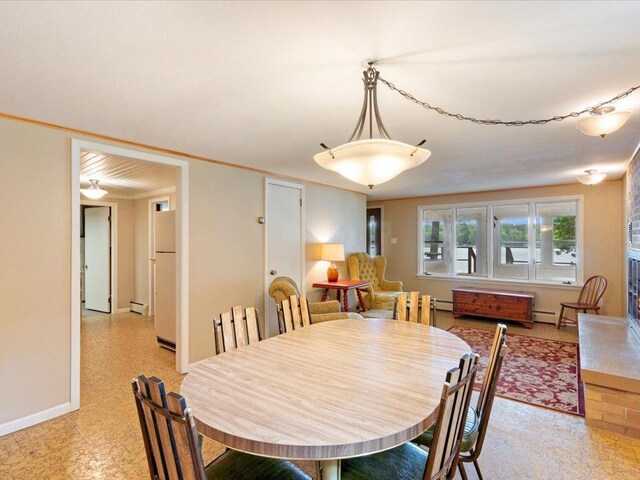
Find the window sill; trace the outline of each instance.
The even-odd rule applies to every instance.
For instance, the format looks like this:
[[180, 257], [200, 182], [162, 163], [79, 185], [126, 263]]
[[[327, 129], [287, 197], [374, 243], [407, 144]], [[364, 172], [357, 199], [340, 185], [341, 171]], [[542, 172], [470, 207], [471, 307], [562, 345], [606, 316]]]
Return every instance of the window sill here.
[[463, 276], [454, 276], [438, 274], [433, 273], [429, 275], [419, 274], [416, 275], [417, 278], [439, 280], [457, 282], [470, 282], [489, 283], [505, 285], [513, 285], [548, 288], [558, 288], [579, 290], [583, 287], [581, 283], [576, 283], [569, 285], [560, 283], [550, 282], [522, 280], [479, 277], [467, 275]]

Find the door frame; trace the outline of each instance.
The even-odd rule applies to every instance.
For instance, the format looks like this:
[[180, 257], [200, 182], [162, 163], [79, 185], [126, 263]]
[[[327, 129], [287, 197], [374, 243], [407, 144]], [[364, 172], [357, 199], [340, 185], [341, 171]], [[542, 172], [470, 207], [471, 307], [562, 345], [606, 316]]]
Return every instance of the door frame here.
[[159, 202], [167, 201], [169, 205], [169, 209], [171, 209], [171, 202], [169, 194], [168, 195], [148, 199], [148, 295], [149, 315], [153, 316], [155, 312], [154, 290], [155, 292], [154, 263], [150, 259], [155, 256], [155, 223], [154, 219], [155, 211], [152, 207]]
[[[301, 295], [306, 296], [305, 284], [305, 275], [306, 271], [305, 258], [306, 245], [305, 238], [305, 210], [306, 206], [305, 193], [305, 185], [273, 178], [265, 177], [264, 182], [264, 216], [265, 222], [269, 222], [268, 215], [268, 185], [274, 185], [292, 188], [300, 190], [302, 203], [300, 210], [301, 229], [300, 233], [301, 237], [301, 249], [300, 253], [301, 265], [301, 270], [300, 275], [301, 283], [299, 287]], [[267, 309], [270, 308], [270, 302], [269, 289], [272, 279], [269, 273], [269, 252], [268, 247], [269, 243], [268, 234], [268, 227], [264, 228], [264, 248], [263, 252], [264, 262], [264, 306], [265, 310], [264, 315], [264, 328], [263, 330], [266, 337], [267, 321]]]
[[[80, 199], [80, 205], [91, 206], [106, 206], [111, 208], [110, 214], [111, 218], [110, 233], [111, 250], [110, 255], [110, 271], [111, 277], [110, 281], [111, 297], [111, 314], [121, 313], [118, 308], [118, 285], [117, 281], [118, 277], [117, 261], [118, 257], [118, 246], [117, 242], [118, 234], [118, 204], [114, 202], [95, 200], [88, 200]], [[86, 287], [86, 278], [85, 280], [85, 289]]]
[[77, 410], [80, 406], [80, 334], [81, 324], [80, 281], [80, 190], [80, 167], [81, 151], [86, 150], [126, 157], [144, 162], [157, 163], [177, 167], [177, 204], [176, 215], [179, 234], [176, 239], [177, 254], [176, 259], [179, 266], [176, 270], [177, 275], [176, 284], [177, 295], [176, 308], [176, 370], [180, 373], [187, 373], [189, 366], [189, 162], [185, 160], [107, 144], [72, 138], [70, 155], [71, 171], [70, 181], [71, 219], [71, 280], [70, 297], [71, 303], [70, 334], [71, 338], [70, 367], [70, 410]]

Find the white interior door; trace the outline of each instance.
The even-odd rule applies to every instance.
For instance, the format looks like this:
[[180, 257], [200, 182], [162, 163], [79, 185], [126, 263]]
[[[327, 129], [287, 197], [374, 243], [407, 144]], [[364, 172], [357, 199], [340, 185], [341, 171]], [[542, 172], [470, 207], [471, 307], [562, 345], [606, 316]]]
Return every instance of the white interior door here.
[[85, 275], [85, 308], [111, 314], [110, 291], [111, 280], [110, 263], [110, 207], [93, 207], [84, 209], [85, 235], [85, 263], [84, 267]]
[[[267, 288], [273, 279], [279, 276], [291, 277], [296, 282], [303, 295], [304, 291], [302, 274], [303, 268], [303, 214], [302, 203], [303, 193], [302, 186], [281, 182], [266, 180], [266, 209], [267, 243], [266, 276]], [[267, 295], [265, 305], [266, 315], [266, 336], [279, 334], [275, 302]]]

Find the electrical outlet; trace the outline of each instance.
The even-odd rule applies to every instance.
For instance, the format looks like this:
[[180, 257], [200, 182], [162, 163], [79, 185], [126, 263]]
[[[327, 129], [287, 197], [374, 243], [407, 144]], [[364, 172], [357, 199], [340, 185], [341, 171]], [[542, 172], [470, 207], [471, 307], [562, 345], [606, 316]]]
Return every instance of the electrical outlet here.
[[390, 241], [390, 243], [394, 245], [398, 243], [398, 239], [396, 238], [391, 238]]

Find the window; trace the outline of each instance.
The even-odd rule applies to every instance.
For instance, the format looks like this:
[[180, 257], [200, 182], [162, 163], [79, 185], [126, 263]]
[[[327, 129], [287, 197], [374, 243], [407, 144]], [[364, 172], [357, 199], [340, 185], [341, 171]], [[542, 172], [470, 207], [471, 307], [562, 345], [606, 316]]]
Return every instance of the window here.
[[422, 274], [428, 274], [434, 273], [443, 274], [451, 274], [451, 256], [450, 252], [451, 240], [451, 209], [437, 209], [433, 210], [423, 210], [422, 215], [421, 258], [422, 256]]
[[535, 269], [536, 279], [564, 282], [575, 282], [577, 278], [577, 236], [576, 232], [577, 202], [561, 202], [557, 203], [536, 203], [536, 240]]
[[469, 207], [456, 209], [456, 274], [461, 275], [487, 276], [487, 207]]
[[458, 205], [443, 205], [419, 207], [419, 274], [459, 277], [471, 276], [496, 280], [553, 283], [573, 283], [581, 281], [580, 248], [582, 244], [580, 236], [580, 198], [564, 198], [505, 202], [492, 202]]
[[378, 208], [368, 208], [366, 214], [367, 214], [366, 235], [367, 253], [371, 256], [377, 256], [382, 254], [381, 228], [382, 224], [382, 208], [376, 207]]
[[528, 245], [529, 213], [529, 205], [497, 206], [493, 207], [494, 251], [494, 276], [498, 278], [529, 279], [529, 249]]

